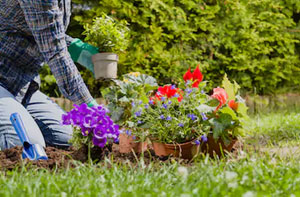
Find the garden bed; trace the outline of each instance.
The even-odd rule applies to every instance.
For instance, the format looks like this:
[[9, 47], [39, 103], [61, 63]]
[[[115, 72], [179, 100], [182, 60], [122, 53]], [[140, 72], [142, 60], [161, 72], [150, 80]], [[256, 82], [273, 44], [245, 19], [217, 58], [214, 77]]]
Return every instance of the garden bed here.
[[[49, 160], [31, 161], [27, 160], [22, 160], [21, 155], [22, 151], [22, 147], [14, 147], [14, 148], [3, 150], [5, 151], [0, 151], [0, 170], [12, 170], [24, 166], [32, 168], [42, 168], [51, 170], [54, 169], [60, 169], [70, 167], [76, 167], [77, 165], [74, 161], [85, 163], [87, 163], [88, 159], [87, 155], [87, 150], [76, 150], [73, 148], [69, 148], [68, 150], [64, 150], [52, 147], [48, 147], [45, 149]], [[112, 161], [116, 163], [127, 164], [136, 164], [140, 160], [141, 154], [129, 153], [119, 153], [119, 145], [115, 144], [111, 148], [107, 146], [104, 150], [96, 149], [92, 150], [91, 155], [94, 162], [98, 163], [99, 161], [103, 161], [105, 157]], [[152, 162], [159, 163], [166, 163], [176, 161], [182, 164], [190, 165], [194, 162], [185, 159], [174, 157], [173, 156], [171, 160], [169, 157], [160, 157], [156, 156], [153, 150], [150, 144], [148, 151], [145, 151], [143, 155], [143, 161], [146, 165]], [[233, 152], [241, 148], [241, 144], [237, 142], [232, 151]]]
[[[88, 159], [87, 149], [81, 150], [75, 150], [74, 148], [70, 148], [67, 150], [58, 149], [53, 147], [46, 147], [46, 153], [48, 157], [48, 160], [32, 161], [27, 160], [22, 160], [21, 156], [22, 152], [22, 147], [14, 147], [14, 148], [3, 150], [5, 151], [0, 151], [0, 170], [13, 170], [25, 166], [28, 168], [40, 168], [52, 170], [55, 169], [61, 169], [69, 167], [76, 167], [76, 161], [79, 163], [87, 163]], [[125, 164], [131, 164], [136, 165], [140, 159], [141, 154], [128, 153], [126, 154], [119, 152], [119, 147], [116, 143], [111, 147], [107, 147], [103, 150], [99, 148], [100, 149], [93, 149], [91, 153], [92, 159], [96, 162], [103, 161], [105, 157], [114, 162], [114, 163]], [[153, 149], [150, 144], [148, 151], [145, 151], [143, 155], [143, 161], [145, 165], [152, 163], [150, 162], [161, 163], [166, 163], [176, 161], [182, 164], [191, 165], [193, 161], [173, 157], [171, 159], [167, 157], [163, 158], [155, 156]], [[236, 146], [234, 150], [238, 149]]]

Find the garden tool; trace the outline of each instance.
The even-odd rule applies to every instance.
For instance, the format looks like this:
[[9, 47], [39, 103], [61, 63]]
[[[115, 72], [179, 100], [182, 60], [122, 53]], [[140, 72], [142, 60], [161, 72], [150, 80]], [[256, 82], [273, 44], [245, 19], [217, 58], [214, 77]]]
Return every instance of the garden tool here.
[[[10, 121], [11, 121], [21, 142], [23, 146], [22, 158], [24, 159], [27, 158], [30, 160], [47, 160], [48, 158], [42, 145], [40, 144], [33, 144], [29, 138], [28, 133], [25, 128], [22, 120], [20, 115], [17, 113], [13, 113], [10, 117]], [[44, 143], [44, 139], [43, 138], [38, 140], [40, 141], [41, 139]], [[38, 137], [40, 136], [35, 136]]]
[[98, 48], [95, 47], [80, 40], [81, 39], [75, 38], [77, 39], [74, 39], [68, 48], [68, 50], [70, 54], [73, 61], [76, 62], [80, 64], [92, 72], [94, 75], [95, 76], [94, 66], [92, 62], [92, 58], [91, 57], [96, 54], [99, 53]]

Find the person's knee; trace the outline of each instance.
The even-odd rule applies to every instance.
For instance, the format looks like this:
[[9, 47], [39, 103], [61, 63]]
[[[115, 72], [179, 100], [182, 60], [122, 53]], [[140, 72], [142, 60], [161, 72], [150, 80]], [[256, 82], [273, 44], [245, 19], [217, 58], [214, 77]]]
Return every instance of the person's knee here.
[[11, 148], [17, 146], [22, 146], [22, 144], [17, 135], [16, 134], [4, 133], [0, 133], [0, 150], [3, 150]]
[[70, 142], [69, 142], [72, 136], [73, 130], [71, 126], [67, 125], [56, 124], [54, 125], [48, 125], [46, 129], [48, 131], [42, 131], [43, 133], [47, 133], [44, 137], [47, 145], [57, 147], [68, 147], [70, 146]]

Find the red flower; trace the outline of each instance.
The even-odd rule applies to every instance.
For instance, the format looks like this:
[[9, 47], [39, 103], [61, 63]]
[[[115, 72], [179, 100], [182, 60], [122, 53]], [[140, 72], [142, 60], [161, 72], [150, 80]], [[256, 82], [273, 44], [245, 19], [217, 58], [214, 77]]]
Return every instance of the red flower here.
[[161, 100], [163, 96], [164, 97], [170, 98], [174, 97], [178, 97], [177, 98], [180, 103], [183, 97], [182, 94], [182, 90], [178, 89], [180, 88], [175, 88], [175, 86], [170, 85], [166, 85], [162, 87], [159, 87], [157, 93], [155, 94], [155, 98], [159, 100]]
[[232, 109], [236, 111], [238, 107], [238, 103], [236, 102], [234, 101], [236, 100], [231, 100], [228, 102], [228, 106]]
[[213, 92], [212, 98], [214, 98], [218, 100], [219, 100], [220, 103], [219, 104], [217, 108], [216, 107], [216, 111], [227, 102], [228, 96], [226, 92], [223, 88], [215, 88], [214, 87]]
[[193, 82], [192, 87], [196, 88], [198, 87], [200, 82], [203, 80], [203, 76], [199, 68], [199, 65], [197, 65], [197, 66], [193, 73], [192, 74], [189, 67], [188, 71], [184, 74], [183, 78], [185, 81], [190, 80], [194, 81]]

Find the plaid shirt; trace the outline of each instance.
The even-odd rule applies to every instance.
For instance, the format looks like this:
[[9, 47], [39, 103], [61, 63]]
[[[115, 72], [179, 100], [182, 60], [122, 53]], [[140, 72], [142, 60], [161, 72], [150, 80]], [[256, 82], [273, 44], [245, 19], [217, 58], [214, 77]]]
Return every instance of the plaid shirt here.
[[93, 100], [77, 69], [68, 52], [67, 47], [72, 40], [72, 38], [66, 35], [65, 32], [68, 25], [71, 13], [70, 9], [71, 0], [0, 0], [0, 84], [10, 91], [17, 98], [21, 101], [30, 90], [36, 91], [34, 84], [37, 80], [38, 76], [38, 71], [45, 61], [48, 64], [52, 72], [55, 77], [60, 90], [65, 97], [78, 104], [91, 102]]

